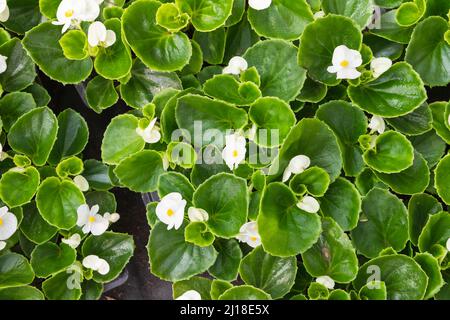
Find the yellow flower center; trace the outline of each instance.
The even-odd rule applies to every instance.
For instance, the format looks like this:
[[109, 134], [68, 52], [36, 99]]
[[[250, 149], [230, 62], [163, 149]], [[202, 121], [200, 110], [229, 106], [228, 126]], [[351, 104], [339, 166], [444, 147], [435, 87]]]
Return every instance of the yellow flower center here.
[[70, 9], [71, 10], [67, 10], [65, 13], [65, 17], [69, 18], [73, 16], [74, 12], [74, 10]]
[[238, 157], [238, 151], [236, 150], [233, 151], [233, 156], [234, 158]]
[[3, 225], [3, 221], [4, 220], [0, 219], [0, 226]]
[[350, 66], [349, 65], [349, 61], [348, 60], [344, 60], [340, 62], [340, 65], [345, 68], [346, 67]]
[[169, 217], [173, 216], [175, 212], [171, 209], [169, 209], [167, 210], [167, 214]]
[[253, 236], [251, 238], [250, 236], [250, 240], [253, 242], [256, 242], [257, 241], [257, 237]]
[[90, 216], [88, 219], [89, 222], [92, 223], [96, 221], [95, 217], [94, 216]]

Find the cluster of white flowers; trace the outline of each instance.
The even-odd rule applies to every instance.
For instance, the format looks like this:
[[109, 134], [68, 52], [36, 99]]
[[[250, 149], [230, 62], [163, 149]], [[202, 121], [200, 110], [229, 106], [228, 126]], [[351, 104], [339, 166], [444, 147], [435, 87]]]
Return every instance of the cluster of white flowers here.
[[95, 205], [90, 208], [87, 204], [83, 204], [78, 208], [77, 213], [77, 226], [82, 228], [82, 232], [85, 234], [91, 233], [95, 236], [98, 236], [104, 233], [108, 228], [111, 223], [115, 223], [120, 219], [120, 215], [117, 213], [113, 213], [111, 214], [107, 212], [103, 215], [98, 214], [99, 206]]
[[[52, 23], [55, 25], [63, 25], [62, 33], [65, 33], [69, 28], [74, 27], [79, 28], [81, 22], [94, 22], [89, 26], [88, 33], [88, 42], [91, 47], [102, 47], [106, 48], [112, 46], [116, 41], [116, 35], [114, 31], [106, 29], [105, 25], [99, 21], [95, 21], [100, 14], [100, 6], [104, 0], [62, 0], [57, 9], [57, 20]], [[1, 2], [0, 4], [0, 10], [1, 8]]]
[[9, 212], [9, 208], [5, 206], [0, 208], [0, 251], [4, 249], [6, 246], [6, 240], [7, 240], [17, 231], [18, 227], [18, 222], [17, 218], [13, 213]]

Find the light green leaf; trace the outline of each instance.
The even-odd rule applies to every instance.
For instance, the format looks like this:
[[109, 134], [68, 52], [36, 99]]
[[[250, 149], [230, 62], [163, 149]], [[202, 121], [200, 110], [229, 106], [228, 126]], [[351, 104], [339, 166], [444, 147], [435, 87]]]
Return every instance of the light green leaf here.
[[231, 14], [233, 6], [233, 0], [223, 0], [219, 1], [209, 0], [175, 0], [176, 5], [184, 12], [188, 13], [191, 18], [192, 23], [196, 30], [204, 32], [212, 31], [225, 24], [226, 21]]

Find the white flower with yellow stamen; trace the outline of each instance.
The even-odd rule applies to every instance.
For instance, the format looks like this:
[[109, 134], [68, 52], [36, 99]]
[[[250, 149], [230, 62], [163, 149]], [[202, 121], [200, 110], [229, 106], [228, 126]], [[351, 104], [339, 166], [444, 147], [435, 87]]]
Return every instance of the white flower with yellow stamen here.
[[100, 9], [99, 5], [96, 0], [62, 0], [58, 7], [56, 15], [57, 21], [52, 22], [55, 25], [63, 25], [62, 33], [66, 32], [69, 28], [73, 26], [77, 26], [83, 21], [94, 21], [98, 17], [100, 13]]
[[168, 194], [161, 199], [156, 208], [156, 214], [159, 220], [168, 226], [167, 229], [168, 230], [175, 228], [175, 230], [179, 229], [183, 223], [185, 206], [186, 206], [187, 202], [183, 199], [181, 194], [176, 192]]
[[335, 48], [332, 59], [332, 66], [329, 66], [327, 70], [330, 73], [337, 73], [337, 79], [354, 79], [358, 78], [361, 74], [356, 68], [362, 65], [362, 57], [359, 51], [351, 49], [344, 45], [341, 45]]
[[261, 240], [260, 236], [258, 232], [258, 227], [256, 222], [254, 221], [250, 221], [252, 222], [248, 222], [241, 226], [240, 231], [236, 238], [240, 241], [246, 243], [250, 246], [254, 248], [260, 245], [261, 244]]
[[82, 204], [77, 210], [78, 218], [76, 223], [78, 227], [82, 227], [82, 231], [86, 234], [90, 232], [95, 236], [101, 235], [108, 229], [109, 225], [109, 221], [103, 217], [98, 213], [99, 209], [99, 205], [95, 205], [91, 208], [86, 204]]
[[246, 142], [245, 137], [238, 134], [232, 134], [225, 137], [226, 143], [225, 147], [222, 152], [222, 157], [229, 168], [232, 170], [238, 167], [240, 163], [245, 160], [246, 152]]

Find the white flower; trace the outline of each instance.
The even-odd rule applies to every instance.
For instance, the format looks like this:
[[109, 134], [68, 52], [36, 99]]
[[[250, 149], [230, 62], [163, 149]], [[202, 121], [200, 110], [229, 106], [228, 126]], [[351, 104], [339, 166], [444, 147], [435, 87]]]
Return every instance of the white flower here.
[[74, 233], [73, 235], [66, 239], [64, 237], [61, 241], [66, 244], [75, 249], [78, 247], [81, 242], [81, 237], [78, 233]]
[[81, 21], [94, 21], [98, 17], [100, 13], [100, 9], [99, 5], [96, 0], [62, 0], [58, 7], [56, 16], [58, 20], [53, 22], [54, 25], [63, 25], [62, 34], [66, 31], [72, 26], [78, 26]]
[[89, 190], [89, 182], [83, 176], [79, 175], [78, 175], [73, 178], [73, 180], [74, 184], [83, 192], [85, 192]]
[[314, 13], [313, 17], [315, 18], [313, 19], [317, 19], [325, 17], [325, 12], [323, 11], [316, 11], [318, 12]]
[[103, 218], [107, 220], [111, 223], [115, 223], [120, 219], [120, 215], [117, 213], [112, 213], [112, 214], [108, 212], [106, 212], [103, 217]]
[[108, 274], [110, 270], [110, 266], [106, 260], [102, 259], [95, 255], [89, 255], [83, 259], [82, 263], [85, 268], [91, 269], [98, 272], [99, 274], [104, 275]]
[[248, 3], [251, 8], [255, 10], [264, 10], [270, 7], [272, 0], [249, 0]]
[[301, 173], [309, 167], [311, 162], [309, 157], [305, 155], [298, 155], [291, 159], [283, 174], [283, 176], [282, 181], [285, 182], [289, 179], [292, 174], [297, 174]]
[[250, 246], [254, 248], [260, 245], [261, 244], [261, 240], [260, 236], [258, 232], [258, 227], [256, 222], [252, 220], [252, 222], [245, 223], [245, 224], [241, 226], [240, 231], [236, 238], [240, 241], [246, 243]]
[[9, 18], [10, 14], [9, 9], [7, 2], [7, 0], [0, 0], [0, 21], [2, 22], [6, 22]]
[[350, 49], [346, 45], [341, 45], [336, 47], [333, 54], [332, 63], [333, 65], [328, 67], [327, 71], [330, 73], [337, 73], [337, 79], [354, 79], [358, 78], [361, 74], [356, 68], [362, 65], [362, 57], [359, 51]]
[[232, 170], [238, 167], [239, 164], [245, 160], [246, 150], [246, 142], [245, 137], [238, 134], [233, 134], [225, 136], [226, 143], [225, 147], [222, 152], [222, 157], [229, 168]]
[[159, 127], [155, 125], [158, 118], [154, 118], [145, 129], [140, 128], [140, 127], [136, 128], [136, 133], [143, 138], [146, 143], [150, 143], [151, 144], [156, 143], [161, 139], [161, 135]]
[[321, 276], [316, 279], [316, 282], [321, 284], [325, 286], [325, 287], [329, 289], [333, 289], [335, 285], [335, 283], [333, 279], [331, 277], [327, 276]]
[[311, 213], [316, 213], [319, 211], [320, 207], [320, 205], [316, 199], [310, 196], [304, 196], [302, 200], [301, 201], [297, 203], [297, 207], [304, 211]]
[[0, 241], [7, 240], [17, 231], [18, 226], [18, 222], [17, 218], [13, 213], [9, 212], [9, 211], [8, 207], [4, 206], [0, 208]]
[[105, 25], [102, 22], [96, 21], [89, 26], [88, 33], [88, 44], [92, 47], [100, 46], [106, 48], [112, 46], [116, 41], [116, 36], [115, 32], [111, 30], [107, 30]]
[[103, 234], [107, 229], [109, 225], [109, 221], [103, 217], [98, 213], [99, 209], [99, 205], [95, 205], [90, 209], [87, 204], [82, 204], [77, 210], [78, 217], [77, 222], [77, 226], [82, 227], [82, 231], [86, 234], [90, 232], [95, 236]]
[[446, 243], [446, 247], [447, 251], [450, 251], [450, 238], [448, 238]]
[[229, 62], [228, 66], [223, 69], [223, 74], [231, 74], [238, 75], [242, 72], [248, 69], [248, 65], [247, 61], [243, 58], [239, 56], [234, 56], [236, 57], [231, 58]]
[[185, 292], [177, 298], [174, 300], [202, 300], [201, 297], [200, 293], [194, 290], [189, 290]]
[[184, 210], [187, 203], [186, 200], [182, 199], [182, 194], [175, 192], [168, 194], [161, 199], [156, 208], [156, 214], [159, 220], [165, 224], [168, 225], [167, 230], [175, 228], [175, 230], [179, 229], [183, 222], [184, 216]]
[[5, 72], [7, 68], [7, 62], [6, 62], [8, 58], [6, 56], [0, 55], [0, 74]]
[[371, 62], [370, 68], [371, 68], [373, 76], [377, 78], [385, 72], [389, 70], [392, 66], [392, 62], [393, 61], [388, 58], [382, 57], [378, 58], [374, 58]]
[[368, 127], [373, 131], [375, 131], [379, 133], [380, 134], [384, 133], [385, 129], [385, 122], [383, 118], [379, 116], [374, 115], [371, 119], [369, 124]]
[[203, 209], [199, 208], [191, 207], [188, 210], [188, 216], [191, 222], [204, 222], [208, 221], [209, 217], [208, 213]]

